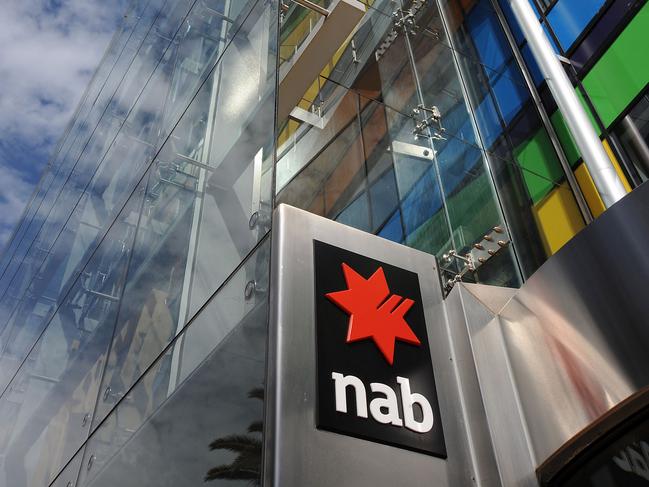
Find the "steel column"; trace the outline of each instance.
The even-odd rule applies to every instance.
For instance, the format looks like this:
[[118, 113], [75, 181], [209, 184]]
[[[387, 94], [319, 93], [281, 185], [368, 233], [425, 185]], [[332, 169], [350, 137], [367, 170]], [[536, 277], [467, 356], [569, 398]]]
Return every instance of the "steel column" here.
[[509, 0], [513, 12], [555, 100], [559, 110], [563, 116], [574, 140], [581, 153], [587, 168], [603, 201], [604, 205], [608, 208], [625, 196], [626, 191], [612, 163], [608, 157], [599, 138], [578, 98], [570, 81], [543, 30], [528, 0]]

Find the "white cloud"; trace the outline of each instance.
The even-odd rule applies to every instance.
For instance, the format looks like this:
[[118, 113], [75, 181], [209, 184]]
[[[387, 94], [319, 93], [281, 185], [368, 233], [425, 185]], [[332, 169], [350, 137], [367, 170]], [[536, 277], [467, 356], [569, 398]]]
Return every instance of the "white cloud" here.
[[25, 180], [23, 175], [19, 171], [9, 168], [3, 168], [3, 173], [0, 179], [0, 243], [7, 241], [13, 230], [17, 220], [20, 216], [27, 201], [33, 190], [33, 185]]
[[35, 143], [46, 137], [57, 137], [68, 121], [113, 33], [117, 17], [116, 12], [123, 9], [123, 1], [83, 0], [65, 0], [58, 2], [43, 0], [4, 0], [0, 20], [0, 129], [3, 138], [10, 136], [33, 138]]
[[0, 180], [0, 253], [7, 233], [6, 226], [12, 227], [22, 212], [22, 208], [30, 196], [35, 175], [40, 174], [55, 143], [61, 135], [82, 95], [126, 7], [126, 0], [3, 0], [0, 18], [0, 147], [0, 165], [9, 169], [9, 176], [3, 174]]

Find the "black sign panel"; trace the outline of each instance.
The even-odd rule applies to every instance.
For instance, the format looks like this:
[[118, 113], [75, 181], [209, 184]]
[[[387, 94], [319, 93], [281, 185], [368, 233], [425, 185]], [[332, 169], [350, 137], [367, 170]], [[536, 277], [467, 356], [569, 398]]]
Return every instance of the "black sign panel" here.
[[319, 241], [314, 241], [317, 357], [317, 428], [446, 458], [446, 451], [438, 404], [421, 296], [417, 274]]

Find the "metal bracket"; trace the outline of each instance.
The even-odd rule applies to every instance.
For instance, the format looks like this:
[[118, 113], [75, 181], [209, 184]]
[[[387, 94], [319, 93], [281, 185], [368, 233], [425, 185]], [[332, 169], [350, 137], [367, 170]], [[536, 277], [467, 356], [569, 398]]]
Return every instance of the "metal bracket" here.
[[444, 283], [443, 283], [445, 292], [448, 293], [454, 287], [455, 283], [460, 282], [467, 273], [475, 271], [475, 263], [472, 258], [471, 254], [459, 255], [455, 250], [451, 250], [442, 256], [442, 261], [447, 264], [450, 264], [455, 261], [460, 261], [462, 267], [459, 273], [445, 267], [440, 266], [440, 270], [447, 274], [453, 276]]
[[499, 226], [495, 226], [478, 242], [473, 244], [469, 251], [463, 255], [458, 254], [456, 250], [451, 250], [442, 256], [442, 261], [447, 264], [457, 261], [462, 265], [460, 271], [456, 272], [448, 268], [440, 266], [440, 270], [452, 277], [442, 284], [447, 295], [456, 283], [461, 281], [466, 274], [475, 272], [491, 258], [507, 247], [511, 242], [506, 236], [504, 229]]
[[288, 12], [290, 7], [285, 3], [282, 1], [279, 6], [280, 12], [280, 25], [284, 23], [285, 17]]
[[[437, 106], [427, 107], [420, 103], [417, 107], [412, 110], [412, 117], [416, 122], [415, 127], [412, 132], [416, 140], [423, 137], [435, 140], [446, 140], [446, 136], [442, 135], [445, 130], [441, 122], [441, 112]], [[428, 130], [432, 128], [432, 131]]]
[[415, 13], [417, 12], [412, 9], [404, 10], [400, 8], [392, 13], [393, 22], [395, 29], [401, 29], [405, 32], [415, 35], [417, 30], [417, 26], [415, 22]]
[[260, 202], [258, 211], [253, 212], [249, 220], [249, 229], [254, 230], [255, 228], [259, 228], [261, 233], [263, 234], [270, 230], [271, 225], [272, 211], [267, 203], [263, 202]]
[[416, 35], [419, 28], [415, 21], [415, 16], [424, 5], [425, 1], [423, 0], [415, 0], [408, 10], [404, 10], [400, 8], [393, 12], [392, 14], [395, 27], [400, 28], [412, 35]]
[[511, 242], [506, 236], [504, 229], [500, 226], [496, 226], [487, 234], [486, 234], [480, 242], [473, 244], [470, 253], [473, 259], [477, 262], [479, 267], [489, 259], [508, 246]]
[[397, 37], [399, 32], [393, 28], [389, 32], [384, 40], [380, 43], [375, 52], [375, 60], [378, 62], [383, 55], [389, 48]]
[[352, 63], [356, 64], [360, 63], [360, 59], [359, 61], [358, 56], [357, 50], [354, 39], [353, 38], [350, 42], [352, 58]]
[[416, 35], [419, 28], [415, 21], [415, 16], [422, 6], [424, 2], [421, 0], [416, 0], [412, 5], [410, 9], [405, 10], [400, 8], [396, 10], [392, 13], [393, 27], [388, 33], [383, 41], [379, 45], [375, 52], [375, 58], [377, 62], [394, 42], [400, 31], [402, 31], [411, 35]]

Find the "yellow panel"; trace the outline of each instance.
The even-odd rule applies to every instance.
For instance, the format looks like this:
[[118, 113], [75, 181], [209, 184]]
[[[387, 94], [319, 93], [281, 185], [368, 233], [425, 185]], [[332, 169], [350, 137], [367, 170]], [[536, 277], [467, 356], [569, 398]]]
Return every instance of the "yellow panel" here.
[[593, 216], [598, 217], [605, 209], [603, 202], [597, 190], [585, 164], [582, 162], [574, 172], [579, 185]]
[[607, 140], [603, 140], [602, 142], [606, 152], [613, 164], [617, 173], [621, 180], [627, 193], [631, 192], [632, 189], [622, 170], [620, 165], [611, 149], [611, 148]]
[[567, 184], [563, 183], [562, 185], [554, 189], [543, 199], [533, 206], [533, 210], [537, 224], [546, 252], [550, 255], [555, 253], [585, 226], [576, 202], [572, 193]]

